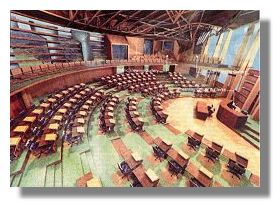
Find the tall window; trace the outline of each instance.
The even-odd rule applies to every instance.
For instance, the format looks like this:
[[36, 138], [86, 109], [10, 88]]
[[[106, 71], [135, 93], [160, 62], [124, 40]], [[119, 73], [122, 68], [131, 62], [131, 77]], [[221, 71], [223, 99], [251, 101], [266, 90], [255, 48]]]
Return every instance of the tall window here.
[[153, 40], [145, 39], [144, 42], [144, 54], [149, 55], [151, 55], [153, 52]]
[[164, 41], [163, 43], [162, 50], [165, 51], [172, 51], [173, 47], [173, 42], [171, 41]]
[[128, 57], [128, 46], [126, 45], [112, 45], [112, 59], [127, 59]]

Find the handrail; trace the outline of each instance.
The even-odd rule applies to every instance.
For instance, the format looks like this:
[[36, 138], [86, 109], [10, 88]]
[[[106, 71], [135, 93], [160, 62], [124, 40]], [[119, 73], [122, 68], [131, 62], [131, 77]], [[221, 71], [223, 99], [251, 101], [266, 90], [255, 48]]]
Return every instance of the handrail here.
[[[46, 71], [46, 75], [38, 76], [38, 78], [32, 80], [28, 79], [24, 80], [23, 82], [19, 84], [20, 86], [12, 88], [11, 86], [10, 96], [11, 96], [31, 86], [31, 85], [35, 85], [49, 80], [55, 78], [61, 77], [66, 75], [78, 73], [83, 71], [84, 72], [96, 69], [101, 69], [105, 67], [129, 66], [133, 66], [154, 65], [174, 64], [176, 63], [172, 61], [161, 61], [157, 62], [153, 61], [141, 61], [137, 62], [129, 60], [107, 60], [102, 62], [96, 61], [87, 61], [83, 62], [83, 63], [84, 68], [76, 69], [77, 66], [71, 66], [70, 65], [69, 70], [61, 72], [57, 70], [57, 73], [49, 75]], [[29, 83], [25, 86], [24, 83]]]

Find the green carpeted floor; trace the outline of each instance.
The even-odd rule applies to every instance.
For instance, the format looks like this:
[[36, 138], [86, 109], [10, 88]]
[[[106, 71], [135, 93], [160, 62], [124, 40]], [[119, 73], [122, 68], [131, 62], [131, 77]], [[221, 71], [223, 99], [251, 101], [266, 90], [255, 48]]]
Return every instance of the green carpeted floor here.
[[[177, 178], [169, 176], [167, 168], [167, 160], [160, 162], [154, 160], [153, 156], [152, 145], [147, 143], [139, 134], [132, 131], [126, 120], [124, 109], [125, 104], [124, 100], [127, 96], [127, 91], [123, 91], [118, 94], [122, 99], [115, 112], [116, 125], [113, 133], [109, 134], [102, 134], [99, 130], [99, 123], [98, 118], [100, 108], [96, 108], [89, 121], [87, 132], [84, 136], [83, 141], [80, 145], [70, 147], [58, 140], [56, 153], [38, 158], [29, 155], [26, 151], [21, 155], [19, 159], [11, 163], [11, 186], [30, 187], [75, 187], [77, 179], [89, 172], [92, 172], [93, 176], [100, 178], [101, 182], [104, 187], [127, 187], [131, 184], [126, 180], [120, 180], [121, 178], [116, 176], [118, 172], [117, 163], [121, 162], [123, 158], [118, 153], [112, 143], [112, 139], [120, 138], [127, 148], [134, 152], [138, 152], [143, 159], [143, 164], [146, 169], [150, 168], [160, 177], [160, 186], [186, 187], [189, 177], [188, 173]], [[176, 135], [165, 126], [161, 124], [156, 123], [149, 109], [150, 99], [142, 97], [139, 103], [138, 108], [140, 115], [145, 121], [144, 128], [147, 134], [154, 139], [159, 136], [173, 143], [174, 149], [182, 149], [187, 140], [186, 135], [180, 134]], [[221, 157], [220, 161], [213, 166], [207, 167], [214, 175], [214, 182], [219, 182], [223, 187], [232, 185], [221, 175], [223, 166], [225, 166], [228, 160], [224, 157]], [[199, 150], [191, 155], [190, 162], [198, 167], [202, 165], [200, 158], [205, 150], [205, 146], [202, 145]], [[254, 186], [249, 180], [250, 172], [247, 172], [246, 176], [240, 180], [239, 186]], [[22, 174], [19, 170], [26, 164]], [[140, 96], [138, 93], [132, 96]]]

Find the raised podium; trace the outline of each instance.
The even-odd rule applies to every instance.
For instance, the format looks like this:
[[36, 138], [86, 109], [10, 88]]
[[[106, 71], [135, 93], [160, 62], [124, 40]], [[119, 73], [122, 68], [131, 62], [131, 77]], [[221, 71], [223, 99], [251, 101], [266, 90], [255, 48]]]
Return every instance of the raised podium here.
[[220, 104], [217, 113], [217, 117], [222, 123], [231, 128], [237, 129], [240, 128], [246, 124], [248, 116], [236, 110], [230, 108], [228, 105], [230, 102], [230, 100], [228, 99], [224, 99]]

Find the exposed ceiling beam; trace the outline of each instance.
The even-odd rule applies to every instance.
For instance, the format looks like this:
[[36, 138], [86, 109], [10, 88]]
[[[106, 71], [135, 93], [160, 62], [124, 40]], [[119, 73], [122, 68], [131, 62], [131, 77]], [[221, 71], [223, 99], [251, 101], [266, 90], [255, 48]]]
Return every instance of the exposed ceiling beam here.
[[107, 19], [107, 21], [106, 21], [99, 26], [102, 27], [104, 26], [109, 22], [115, 17], [121, 13], [122, 11], [123, 10], [118, 10], [120, 11], [117, 11], [114, 15]]
[[118, 24], [114, 26], [117, 27], [124, 23], [124, 22], [129, 20], [129, 19], [134, 17], [139, 14], [142, 10], [136, 10], [133, 14], [125, 16], [126, 15], [121, 15], [126, 17], [121, 21], [118, 23], [116, 23]]
[[150, 17], [159, 11], [156, 10], [152, 12], [151, 13], [144, 17], [139, 19], [135, 22], [130, 25], [129, 24], [130, 31], [132, 31], [135, 29], [132, 30], [133, 27], [138, 23], [140, 22], [138, 21], [142, 21]]

